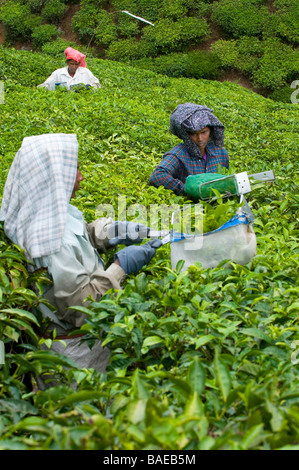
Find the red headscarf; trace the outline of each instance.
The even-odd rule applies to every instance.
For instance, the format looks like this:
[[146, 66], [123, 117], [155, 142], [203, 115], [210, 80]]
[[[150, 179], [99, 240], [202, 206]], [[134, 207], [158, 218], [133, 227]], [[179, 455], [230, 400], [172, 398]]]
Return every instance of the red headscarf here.
[[71, 47], [67, 47], [64, 52], [65, 56], [66, 56], [66, 60], [68, 60], [72, 59], [80, 63], [80, 66], [85, 67], [86, 67], [85, 58], [86, 56], [77, 50], [76, 50]]

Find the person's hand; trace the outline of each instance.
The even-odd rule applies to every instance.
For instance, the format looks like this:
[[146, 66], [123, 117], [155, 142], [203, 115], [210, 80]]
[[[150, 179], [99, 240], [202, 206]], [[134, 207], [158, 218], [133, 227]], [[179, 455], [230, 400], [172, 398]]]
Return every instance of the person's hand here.
[[144, 238], [148, 238], [149, 228], [142, 224], [138, 224], [133, 222], [121, 221], [117, 221], [109, 226], [108, 233], [109, 243], [112, 247], [119, 244], [123, 244], [127, 246], [131, 245], [135, 243], [140, 243]]
[[143, 266], [148, 264], [154, 256], [156, 252], [156, 249], [162, 245], [162, 241], [159, 239], [154, 239], [145, 244], [138, 246], [133, 245], [125, 248], [116, 253], [115, 260], [118, 260], [120, 265], [124, 271], [128, 274], [134, 274], [138, 272]]

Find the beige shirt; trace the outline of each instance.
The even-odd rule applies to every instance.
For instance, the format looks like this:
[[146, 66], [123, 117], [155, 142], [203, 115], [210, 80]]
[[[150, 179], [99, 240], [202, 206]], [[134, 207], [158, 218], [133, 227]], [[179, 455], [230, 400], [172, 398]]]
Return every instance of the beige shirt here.
[[50, 331], [56, 328], [57, 335], [62, 335], [71, 330], [82, 326], [87, 315], [68, 308], [80, 305], [87, 306], [86, 297], [91, 296], [96, 302], [110, 289], [120, 289], [121, 282], [125, 277], [125, 273], [121, 267], [113, 262], [105, 271], [104, 264], [99, 255], [98, 251], [105, 252], [109, 247], [107, 235], [107, 229], [112, 222], [112, 219], [101, 218], [90, 224], [86, 224], [81, 213], [76, 207], [69, 205], [65, 230], [63, 237], [60, 252], [34, 260], [37, 268], [46, 267], [50, 278], [54, 283], [46, 291], [43, 298], [56, 308], [54, 312], [46, 305], [39, 306], [43, 316], [50, 318]]

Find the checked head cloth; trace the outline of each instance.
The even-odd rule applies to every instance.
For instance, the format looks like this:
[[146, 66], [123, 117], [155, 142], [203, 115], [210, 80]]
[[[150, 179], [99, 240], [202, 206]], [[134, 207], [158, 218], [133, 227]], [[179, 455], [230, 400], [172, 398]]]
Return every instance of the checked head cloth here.
[[78, 154], [78, 142], [75, 134], [59, 134], [46, 134], [24, 138], [21, 147], [17, 153], [10, 168], [5, 185], [0, 214], [0, 220], [4, 220], [4, 230], [7, 236], [24, 250], [28, 259], [36, 258], [59, 252], [65, 227], [68, 204], [70, 200], [76, 179]]

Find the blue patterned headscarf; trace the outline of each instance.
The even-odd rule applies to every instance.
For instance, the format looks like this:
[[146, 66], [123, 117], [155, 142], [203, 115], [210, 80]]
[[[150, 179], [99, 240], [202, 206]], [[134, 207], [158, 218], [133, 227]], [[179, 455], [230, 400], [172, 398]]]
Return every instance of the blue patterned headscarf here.
[[195, 132], [199, 131], [205, 127], [210, 126], [210, 140], [217, 147], [223, 147], [224, 143], [224, 125], [213, 115], [213, 110], [205, 106], [191, 103], [179, 104], [176, 109], [172, 113], [170, 119], [170, 132], [178, 137], [182, 139], [187, 148], [190, 155], [196, 158], [202, 158], [199, 148], [194, 143], [191, 139], [189, 134]]

